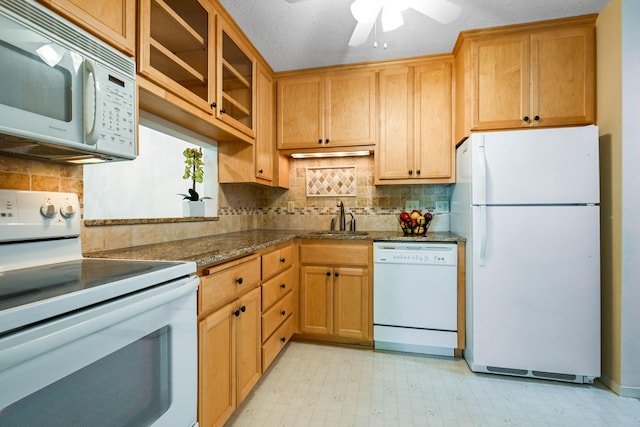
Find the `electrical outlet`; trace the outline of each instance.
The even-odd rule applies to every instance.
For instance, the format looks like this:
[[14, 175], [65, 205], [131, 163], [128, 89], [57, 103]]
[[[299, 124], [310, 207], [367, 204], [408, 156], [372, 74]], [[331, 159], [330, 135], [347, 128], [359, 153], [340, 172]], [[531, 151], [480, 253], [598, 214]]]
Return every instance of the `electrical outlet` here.
[[295, 208], [295, 204], [294, 201], [288, 201], [287, 206], [287, 213], [294, 213]]
[[435, 204], [435, 212], [438, 213], [448, 213], [449, 211], [449, 202], [447, 201], [436, 201]]
[[413, 210], [419, 210], [419, 201], [417, 200], [407, 200], [405, 203], [405, 211], [410, 212]]

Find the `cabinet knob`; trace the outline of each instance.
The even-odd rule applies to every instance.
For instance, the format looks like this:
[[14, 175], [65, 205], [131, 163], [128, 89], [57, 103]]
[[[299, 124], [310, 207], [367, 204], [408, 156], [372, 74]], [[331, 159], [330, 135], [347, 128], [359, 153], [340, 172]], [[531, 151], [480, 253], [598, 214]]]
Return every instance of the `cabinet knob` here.
[[217, 107], [217, 103], [216, 102], [212, 102], [210, 105], [211, 108], [214, 109]]
[[221, 114], [225, 114], [226, 112], [225, 108], [222, 108], [220, 111]]
[[241, 277], [236, 280], [236, 281], [238, 285], [241, 285], [243, 282], [243, 278]]
[[280, 314], [283, 316], [287, 315], [286, 314], [286, 311], [284, 310], [282, 310]]
[[419, 170], [416, 170], [416, 175], [420, 175], [421, 174], [421, 170], [417, 169]]
[[284, 257], [280, 259], [281, 264], [282, 263], [285, 263], [286, 261], [286, 260]]
[[263, 169], [259, 169], [258, 172], [259, 174], [263, 174], [263, 172], [264, 174]]
[[324, 141], [320, 138], [318, 141], [319, 144], [322, 144], [323, 142]]
[[325, 139], [325, 143], [327, 144], [330, 143], [330, 139], [326, 138], [328, 139]]
[[331, 274], [332, 273], [328, 272], [326, 274], [327, 277], [331, 276]]
[[284, 283], [280, 285], [281, 290], [282, 289], [285, 289], [286, 287], [286, 283], [285, 285]]
[[535, 116], [534, 117], [534, 121], [539, 121], [540, 119], [541, 118], [537, 115]]
[[286, 340], [286, 339], [287, 338], [283, 337], [279, 339], [281, 340], [280, 341], [284, 343]]
[[238, 317], [240, 315], [240, 311], [239, 310], [235, 310], [233, 313], [235, 317]]
[[408, 174], [410, 177], [413, 173], [413, 170], [408, 170]]
[[334, 275], [335, 277], [339, 277], [339, 273], [337, 272], [335, 272]]
[[529, 116], [524, 116], [523, 119], [523, 121], [528, 123], [530, 120]]
[[246, 306], [242, 305], [244, 306], [241, 306], [240, 311], [244, 313], [246, 310]]

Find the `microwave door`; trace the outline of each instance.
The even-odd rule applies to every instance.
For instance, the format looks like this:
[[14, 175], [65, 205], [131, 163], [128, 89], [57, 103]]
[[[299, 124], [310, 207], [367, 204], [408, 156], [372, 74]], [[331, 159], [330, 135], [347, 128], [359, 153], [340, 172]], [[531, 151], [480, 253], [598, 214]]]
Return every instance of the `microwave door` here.
[[35, 139], [85, 150], [94, 149], [71, 141], [82, 141], [82, 127], [77, 125], [83, 118], [82, 105], [83, 87], [82, 89], [83, 57], [60, 43], [5, 16], [0, 16], [0, 93], [0, 133]]

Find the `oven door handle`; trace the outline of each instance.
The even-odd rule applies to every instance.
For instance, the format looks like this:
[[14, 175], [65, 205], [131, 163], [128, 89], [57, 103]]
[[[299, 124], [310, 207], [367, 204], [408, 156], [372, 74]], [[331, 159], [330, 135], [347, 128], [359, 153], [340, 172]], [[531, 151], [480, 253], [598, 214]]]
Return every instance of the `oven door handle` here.
[[[19, 332], [3, 339], [0, 348], [0, 371], [13, 367], [33, 358], [101, 330], [117, 324], [142, 313], [163, 305], [193, 292], [198, 288], [199, 280], [196, 276], [185, 279], [130, 296], [118, 301], [110, 302], [92, 309], [75, 314]], [[195, 321], [195, 305], [194, 308], [194, 323]]]

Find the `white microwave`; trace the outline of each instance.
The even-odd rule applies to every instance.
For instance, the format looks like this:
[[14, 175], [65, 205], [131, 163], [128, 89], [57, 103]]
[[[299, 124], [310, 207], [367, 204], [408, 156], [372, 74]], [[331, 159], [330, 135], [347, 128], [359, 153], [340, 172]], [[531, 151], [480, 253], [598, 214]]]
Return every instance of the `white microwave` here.
[[0, 6], [0, 153], [62, 162], [81, 163], [134, 159], [137, 155], [136, 90], [136, 72], [135, 61], [70, 23], [32, 0], [1, 0]]

